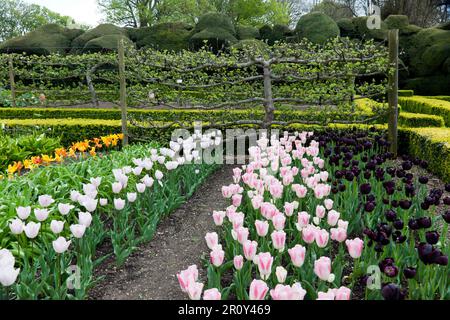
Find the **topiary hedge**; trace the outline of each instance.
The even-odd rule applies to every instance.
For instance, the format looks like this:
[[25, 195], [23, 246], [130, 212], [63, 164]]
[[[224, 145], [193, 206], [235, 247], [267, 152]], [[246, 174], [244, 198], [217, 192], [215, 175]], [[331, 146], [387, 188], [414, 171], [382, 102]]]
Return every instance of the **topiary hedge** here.
[[260, 33], [258, 29], [251, 26], [239, 25], [236, 27], [237, 39], [241, 40], [252, 39], [260, 39]]
[[107, 35], [96, 38], [88, 41], [82, 50], [83, 53], [94, 53], [98, 52], [117, 51], [118, 49], [118, 45], [119, 41], [123, 40], [125, 45], [135, 45], [130, 39], [123, 35], [119, 34], [110, 34], [112, 35]]
[[403, 87], [409, 89], [414, 90], [415, 93], [423, 96], [450, 95], [450, 75], [446, 75], [438, 75], [423, 77], [409, 79], [405, 81]]
[[406, 28], [409, 24], [409, 20], [408, 16], [404, 15], [389, 15], [385, 20], [386, 26], [387, 24], [388, 29], [401, 29]]
[[406, 129], [404, 128], [399, 130], [400, 152], [408, 154], [427, 160], [429, 164], [429, 170], [436, 174], [446, 182], [450, 182], [450, 128], [420, 128]]
[[398, 96], [401, 97], [410, 97], [414, 96], [414, 90], [398, 90]]
[[295, 29], [296, 35], [300, 40], [305, 38], [314, 43], [321, 44], [332, 38], [338, 37], [340, 35], [340, 31], [338, 26], [336, 22], [331, 18], [325, 14], [320, 12], [312, 12], [302, 16], [299, 20]]
[[174, 23], [162, 23], [149, 27], [134, 29], [129, 29], [128, 33], [133, 41], [135, 41], [138, 48], [147, 47], [159, 50], [178, 51], [185, 49], [189, 49], [189, 37], [191, 36], [192, 26], [188, 24], [180, 22], [176, 22]]
[[125, 29], [118, 27], [112, 24], [101, 24], [96, 27], [92, 29], [87, 31], [72, 41], [72, 53], [77, 53], [82, 52], [88, 42], [97, 38], [103, 37], [109, 35], [119, 35], [127, 37], [127, 33]]
[[406, 127], [445, 127], [445, 122], [442, 116], [422, 114], [418, 113], [400, 112], [398, 120], [399, 126]]
[[404, 111], [415, 113], [420, 113], [441, 116], [443, 117], [446, 126], [450, 126], [450, 102], [442, 100], [428, 98], [424, 97], [415, 96], [413, 97], [399, 97], [399, 103], [401, 104]]

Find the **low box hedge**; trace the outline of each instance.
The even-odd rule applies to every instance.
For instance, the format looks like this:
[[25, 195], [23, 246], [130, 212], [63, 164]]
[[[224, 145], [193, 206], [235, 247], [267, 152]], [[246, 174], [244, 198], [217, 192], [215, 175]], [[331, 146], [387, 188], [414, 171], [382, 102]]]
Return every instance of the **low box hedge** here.
[[399, 90], [398, 92], [398, 96], [401, 97], [410, 97], [414, 96], [414, 90]]
[[399, 113], [399, 126], [406, 127], [444, 127], [445, 123], [444, 118], [441, 116], [424, 114], [404, 112]]
[[442, 100], [434, 99], [418, 96], [412, 97], [403, 97], [399, 98], [399, 102], [402, 106], [403, 110], [409, 112], [435, 115], [443, 117], [446, 126], [450, 126], [450, 102]]
[[399, 130], [400, 152], [412, 155], [428, 161], [429, 165], [429, 170], [437, 175], [446, 182], [450, 182], [450, 128], [403, 128]]
[[428, 98], [428, 96], [425, 98], [434, 99], [441, 100], [445, 101], [450, 102], [450, 96], [429, 96]]

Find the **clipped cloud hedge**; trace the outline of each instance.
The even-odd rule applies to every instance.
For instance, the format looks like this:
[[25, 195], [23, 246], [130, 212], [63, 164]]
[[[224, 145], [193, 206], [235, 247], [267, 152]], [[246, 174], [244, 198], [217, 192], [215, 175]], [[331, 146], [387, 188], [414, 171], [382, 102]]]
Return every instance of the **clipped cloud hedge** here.
[[429, 165], [429, 170], [436, 174], [446, 182], [450, 182], [450, 128], [416, 128], [406, 129], [404, 128], [399, 130], [400, 151], [420, 158], [428, 161]]
[[415, 96], [413, 97], [400, 97], [399, 102], [402, 106], [403, 110], [408, 112], [428, 114], [442, 116], [444, 119], [446, 126], [450, 126], [450, 102], [442, 100], [428, 98], [424, 97]]

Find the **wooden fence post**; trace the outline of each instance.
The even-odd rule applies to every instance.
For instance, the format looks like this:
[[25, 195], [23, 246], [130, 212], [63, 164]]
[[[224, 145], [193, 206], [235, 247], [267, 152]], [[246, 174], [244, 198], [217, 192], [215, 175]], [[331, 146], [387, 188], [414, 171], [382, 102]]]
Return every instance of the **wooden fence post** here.
[[124, 43], [122, 38], [118, 44], [118, 60], [119, 66], [120, 88], [120, 98], [121, 118], [123, 138], [123, 144], [124, 146], [128, 145], [128, 140], [127, 117], [127, 106], [126, 85], [125, 66], [124, 55], [125, 57], [124, 48]]
[[13, 60], [11, 55], [8, 56], [9, 72], [10, 83], [11, 97], [11, 103], [12, 107], [16, 107], [16, 91], [15, 80], [14, 71]]
[[399, 75], [398, 70], [399, 60], [398, 62], [399, 44], [399, 29], [393, 29], [389, 31], [388, 35], [389, 43], [389, 67], [394, 69], [394, 71], [389, 73], [388, 84], [389, 91], [388, 92], [389, 115], [388, 124], [388, 135], [390, 143], [391, 143], [390, 150], [396, 157], [398, 150], [398, 81]]
[[263, 125], [263, 129], [269, 129], [274, 121], [274, 111], [275, 111], [273, 98], [272, 87], [271, 77], [272, 77], [270, 64], [267, 62], [263, 62], [264, 80], [264, 99], [265, 117]]

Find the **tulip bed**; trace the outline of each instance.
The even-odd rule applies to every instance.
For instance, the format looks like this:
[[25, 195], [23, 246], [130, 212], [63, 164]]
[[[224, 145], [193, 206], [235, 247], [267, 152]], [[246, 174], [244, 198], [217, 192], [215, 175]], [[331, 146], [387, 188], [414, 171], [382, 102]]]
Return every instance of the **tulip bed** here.
[[[248, 164], [233, 171], [234, 184], [222, 187], [223, 196], [230, 199], [230, 206], [212, 214], [218, 230], [206, 234], [205, 239], [210, 250], [209, 259], [204, 261], [207, 272], [207, 283], [199, 282], [199, 269], [193, 265], [177, 274], [181, 289], [191, 299], [210, 299], [292, 300], [315, 299], [319, 300], [378, 299], [394, 300], [407, 299], [450, 299], [450, 285], [448, 224], [450, 220], [450, 210], [437, 212], [437, 205], [450, 205], [450, 198], [444, 194], [444, 190], [427, 188], [428, 177], [414, 175], [413, 164], [427, 168], [427, 162], [406, 156], [401, 162], [395, 161], [387, 150], [386, 136], [377, 132], [346, 130], [317, 133], [285, 134], [280, 140], [262, 138], [256, 147], [249, 148], [250, 160]], [[446, 185], [445, 191], [450, 192], [450, 185]]]
[[[72, 164], [41, 168], [10, 181], [4, 180], [0, 181], [0, 268], [0, 299], [83, 299], [87, 297], [88, 291], [99, 279], [94, 279], [93, 270], [112, 253], [118, 266], [122, 265], [127, 257], [142, 243], [152, 238], [159, 220], [183, 203], [217, 166], [191, 163], [198, 155], [198, 150], [192, 150], [192, 142], [180, 141], [171, 143], [169, 148], [161, 148], [154, 144], [130, 146], [103, 157], [92, 158]], [[109, 254], [101, 256], [97, 252], [97, 248], [105, 245], [111, 249]], [[203, 136], [203, 148], [210, 137]]]

